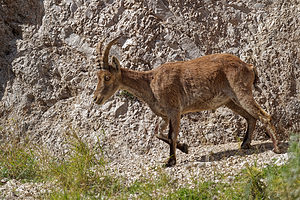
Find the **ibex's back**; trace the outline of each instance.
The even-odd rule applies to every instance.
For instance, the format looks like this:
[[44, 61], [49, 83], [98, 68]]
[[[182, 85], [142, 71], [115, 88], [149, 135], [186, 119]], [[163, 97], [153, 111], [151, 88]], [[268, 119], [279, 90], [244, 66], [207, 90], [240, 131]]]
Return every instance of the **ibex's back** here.
[[[279, 152], [277, 145], [275, 129], [271, 122], [271, 118], [255, 101], [252, 94], [252, 86], [255, 79], [255, 70], [252, 65], [246, 64], [237, 57], [229, 54], [217, 54], [205, 56], [193, 60], [187, 61], [168, 63], [162, 65], [151, 71], [143, 72], [129, 70], [121, 67], [119, 61], [114, 57], [108, 62], [108, 56], [110, 47], [117, 40], [115, 39], [107, 45], [102, 56], [101, 52], [102, 42], [98, 45], [97, 50], [100, 55], [100, 61], [101, 69], [98, 73], [98, 84], [94, 94], [95, 103], [102, 104], [119, 89], [125, 89], [146, 102], [155, 114], [161, 117], [165, 121], [161, 125], [157, 124], [155, 130], [157, 137], [170, 145], [170, 157], [166, 166], [173, 166], [176, 162], [176, 147], [187, 154], [188, 150], [188, 145], [177, 142], [177, 137], [179, 132], [181, 115], [185, 113], [214, 109], [224, 105], [245, 118], [248, 124], [246, 134], [242, 144], [242, 148], [250, 148], [251, 139], [256, 123], [259, 118], [265, 125], [274, 145], [274, 151]], [[162, 132], [169, 124], [169, 131], [168, 136], [158, 134], [159, 128]]]

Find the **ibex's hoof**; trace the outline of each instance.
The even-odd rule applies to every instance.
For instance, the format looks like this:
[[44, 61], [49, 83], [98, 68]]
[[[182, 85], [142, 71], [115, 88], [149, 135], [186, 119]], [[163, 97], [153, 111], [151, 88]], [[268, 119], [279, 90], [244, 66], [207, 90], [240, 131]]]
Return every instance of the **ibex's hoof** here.
[[278, 148], [274, 148], [273, 151], [274, 153], [279, 154], [281, 153], [280, 149], [277, 147]]
[[165, 163], [165, 167], [171, 167], [176, 165], [176, 160], [175, 160], [171, 158], [170, 158], [166, 164]]
[[246, 143], [241, 145], [241, 149], [250, 149], [251, 147], [250, 143]]
[[184, 144], [181, 144], [179, 149], [184, 153], [188, 154], [188, 145], [186, 143], [182, 143]]

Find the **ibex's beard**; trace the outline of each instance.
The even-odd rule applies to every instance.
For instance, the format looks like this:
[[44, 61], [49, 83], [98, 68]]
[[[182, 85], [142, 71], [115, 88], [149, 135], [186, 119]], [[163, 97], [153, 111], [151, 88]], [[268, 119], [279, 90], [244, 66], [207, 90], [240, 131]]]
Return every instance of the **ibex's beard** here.
[[99, 105], [103, 104], [104, 97], [97, 97], [97, 96], [94, 98], [94, 102]]

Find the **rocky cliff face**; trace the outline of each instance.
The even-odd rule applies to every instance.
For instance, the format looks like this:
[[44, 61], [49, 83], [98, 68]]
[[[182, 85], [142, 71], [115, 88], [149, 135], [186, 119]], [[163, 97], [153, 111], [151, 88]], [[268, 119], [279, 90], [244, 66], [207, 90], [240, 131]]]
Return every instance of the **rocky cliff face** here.
[[[192, 59], [206, 54], [227, 52], [235, 54], [245, 61], [256, 65], [259, 76], [258, 89], [253, 93], [259, 104], [272, 114], [281, 139], [286, 139], [289, 134], [299, 132], [300, 126], [300, 0], [265, 1], [253, 0], [230, 1], [226, 0], [215, 1], [157, 0], [142, 1], [138, 0], [105, 1], [91, 0], [82, 1], [78, 0], [31, 0], [21, 1], [3, 0], [0, 9], [0, 77], [0, 106], [1, 126], [6, 130], [13, 130], [22, 136], [26, 133], [34, 140], [42, 143], [54, 149], [59, 149], [62, 145], [64, 134], [71, 127], [84, 137], [92, 141], [101, 138], [105, 150], [116, 158], [127, 152], [144, 153], [150, 148], [162, 148], [166, 146], [153, 137], [154, 124], [158, 119], [144, 103], [132, 97], [125, 92], [119, 92], [102, 107], [92, 104], [92, 94], [97, 82], [96, 78], [95, 55], [94, 48], [97, 42], [106, 35], [110, 40], [122, 32], [126, 34], [110, 52], [119, 58], [123, 67], [139, 70], [149, 70], [165, 62]], [[200, 145], [204, 143], [222, 143], [236, 140], [244, 135], [245, 121], [225, 108], [221, 108], [214, 113], [209, 111], [182, 116], [180, 140], [186, 141], [191, 145]], [[257, 139], [264, 136], [264, 130], [259, 123], [255, 133]]]

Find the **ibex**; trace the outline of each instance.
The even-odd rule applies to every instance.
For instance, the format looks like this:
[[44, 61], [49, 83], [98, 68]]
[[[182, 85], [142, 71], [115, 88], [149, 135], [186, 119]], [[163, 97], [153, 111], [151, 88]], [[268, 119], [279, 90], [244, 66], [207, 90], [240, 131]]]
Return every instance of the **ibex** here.
[[[256, 102], [253, 97], [252, 91], [252, 87], [256, 78], [256, 71], [253, 65], [247, 64], [234, 55], [228, 54], [214, 54], [187, 61], [182, 61], [166, 63], [152, 70], [143, 72], [126, 69], [121, 67], [120, 63], [116, 57], [112, 56], [109, 62], [109, 53], [111, 46], [120, 38], [118, 37], [108, 43], [102, 53], [103, 40], [99, 42], [96, 48], [98, 54], [100, 69], [97, 73], [98, 83], [94, 93], [94, 102], [98, 104], [102, 104], [120, 89], [126, 90], [147, 103], [153, 112], [162, 118], [164, 123], [156, 125], [155, 134], [159, 139], [169, 144], [170, 150], [170, 156], [166, 164], [167, 168], [176, 164], [176, 147], [184, 153], [188, 153], [188, 144], [177, 142], [177, 137], [180, 130], [180, 120], [182, 114], [207, 110], [214, 110], [224, 105], [247, 120], [247, 129], [241, 146], [242, 150], [250, 148], [251, 138], [256, 125], [257, 120], [260, 119], [265, 126], [268, 134], [271, 138], [274, 146], [273, 152], [280, 153], [276, 136], [276, 132], [271, 120], [271, 116], [264, 111]], [[168, 136], [158, 133], [166, 128], [169, 124]]]

